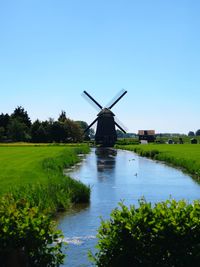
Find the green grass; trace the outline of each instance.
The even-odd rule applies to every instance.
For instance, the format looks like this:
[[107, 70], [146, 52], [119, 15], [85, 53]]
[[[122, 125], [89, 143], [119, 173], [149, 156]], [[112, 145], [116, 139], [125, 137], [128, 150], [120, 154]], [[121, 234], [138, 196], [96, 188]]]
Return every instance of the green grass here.
[[89, 195], [90, 189], [81, 183], [63, 175], [63, 169], [75, 164], [75, 163], [79, 161], [77, 154], [90, 152], [87, 145], [62, 145], [58, 146], [54, 145], [34, 145], [20, 144], [11, 145], [6, 145], [0, 146], [0, 196], [10, 193], [12, 193], [16, 199], [25, 198], [33, 205], [39, 206], [41, 210], [47, 209], [51, 212], [59, 209], [63, 209], [68, 206], [72, 202], [84, 202], [89, 201]]
[[40, 146], [36, 147], [30, 146], [10, 146], [8, 147], [0, 147], [0, 183], [1, 185], [0, 190], [0, 194], [7, 192], [12, 187], [18, 185], [24, 185], [28, 183], [42, 182], [46, 182], [49, 175], [48, 172], [48, 166], [45, 166], [45, 162], [51, 159], [57, 160], [57, 163], [60, 168], [68, 167], [78, 161], [77, 157], [76, 152], [78, 148], [64, 146]]
[[174, 166], [181, 167], [181, 168], [189, 173], [199, 180], [200, 178], [200, 146], [198, 143], [197, 145], [191, 144], [182, 144], [184, 145], [176, 144], [172, 145], [162, 144], [149, 144], [147, 145], [131, 145], [117, 146], [117, 148], [133, 151], [137, 153], [142, 156], [150, 157], [150, 158], [166, 162]]

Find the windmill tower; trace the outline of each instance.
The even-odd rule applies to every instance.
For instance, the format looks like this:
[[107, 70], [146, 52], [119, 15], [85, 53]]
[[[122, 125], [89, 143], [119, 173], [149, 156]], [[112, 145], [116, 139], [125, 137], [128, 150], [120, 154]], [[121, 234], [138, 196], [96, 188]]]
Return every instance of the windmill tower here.
[[97, 127], [95, 136], [95, 140], [96, 144], [106, 147], [113, 147], [117, 139], [117, 136], [115, 126], [117, 126], [122, 132], [126, 133], [124, 129], [117, 123], [115, 119], [114, 120], [115, 115], [111, 110], [113, 106], [115, 106], [118, 101], [128, 92], [124, 90], [122, 90], [111, 102], [110, 104], [103, 108], [94, 98], [85, 91], [83, 92], [83, 96], [87, 98], [93, 104], [95, 104], [96, 108], [98, 108], [99, 112], [96, 119], [89, 125], [85, 131], [86, 133], [97, 121]]

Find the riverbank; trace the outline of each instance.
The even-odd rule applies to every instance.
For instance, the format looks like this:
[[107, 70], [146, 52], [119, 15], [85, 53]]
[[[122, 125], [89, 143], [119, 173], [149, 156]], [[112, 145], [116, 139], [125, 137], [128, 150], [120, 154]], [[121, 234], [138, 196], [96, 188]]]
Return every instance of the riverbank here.
[[80, 161], [79, 154], [84, 154], [89, 152], [89, 147], [86, 145], [37, 145], [19, 144], [5, 145], [5, 144], [0, 147], [0, 238], [1, 242], [0, 247], [0, 261], [2, 267], [11, 266], [9, 267], [42, 266], [58, 266], [64, 261], [64, 255], [61, 249], [63, 236], [61, 231], [57, 230], [52, 218], [58, 211], [65, 210], [70, 207], [73, 203], [87, 203], [90, 199], [90, 188], [78, 181], [64, 175], [62, 170], [71, 166]]
[[126, 150], [133, 151], [141, 156], [142, 156], [165, 162], [173, 166], [178, 167], [179, 167], [184, 171], [188, 173], [193, 176], [196, 180], [200, 181], [200, 145], [188, 144], [175, 144], [171, 145], [165, 144], [150, 144], [146, 145], [118, 145], [116, 146], [117, 148]]
[[7, 194], [12, 194], [15, 200], [22, 198], [28, 200], [32, 206], [36, 206], [41, 210], [49, 213], [53, 213], [59, 210], [67, 208], [72, 203], [87, 202], [89, 201], [90, 189], [81, 183], [63, 175], [63, 169], [71, 166], [80, 161], [80, 159], [77, 154], [88, 153], [90, 148], [86, 145], [64, 145], [60, 146], [50, 145], [49, 146], [43, 145], [28, 146], [27, 144], [23, 145], [15, 144], [17, 145], [0, 146], [0, 159], [1, 163], [0, 168], [0, 196]]

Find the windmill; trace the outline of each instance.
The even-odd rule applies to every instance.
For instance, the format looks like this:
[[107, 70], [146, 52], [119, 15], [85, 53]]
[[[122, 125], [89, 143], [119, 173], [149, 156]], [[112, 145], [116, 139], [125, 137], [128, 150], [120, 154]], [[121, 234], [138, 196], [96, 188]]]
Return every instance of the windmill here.
[[126, 132], [120, 125], [118, 121], [118, 124], [114, 118], [115, 115], [111, 110], [116, 104], [127, 92], [128, 91], [122, 90], [106, 107], [101, 106], [90, 94], [85, 91], [83, 92], [83, 96], [97, 108], [99, 112], [96, 119], [86, 128], [85, 132], [87, 132], [97, 121], [97, 127], [95, 137], [95, 143], [104, 147], [113, 147], [117, 139], [117, 136], [115, 126], [117, 126], [122, 132], [126, 133]]

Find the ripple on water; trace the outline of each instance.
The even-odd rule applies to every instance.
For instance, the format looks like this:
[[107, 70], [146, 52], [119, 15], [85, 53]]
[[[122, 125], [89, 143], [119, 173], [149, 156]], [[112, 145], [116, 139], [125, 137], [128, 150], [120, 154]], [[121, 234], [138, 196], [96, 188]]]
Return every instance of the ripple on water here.
[[96, 239], [96, 237], [92, 235], [88, 236], [81, 236], [75, 237], [77, 236], [73, 237], [64, 237], [63, 242], [67, 242], [65, 243], [75, 245], [79, 246], [88, 241], [88, 240], [95, 239]]

